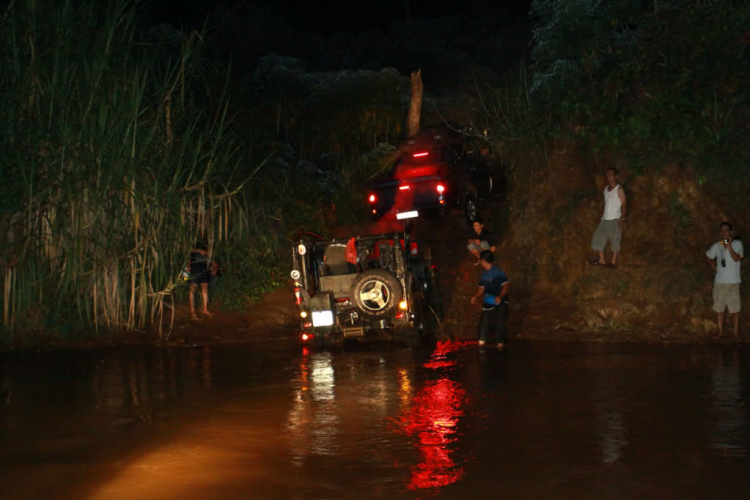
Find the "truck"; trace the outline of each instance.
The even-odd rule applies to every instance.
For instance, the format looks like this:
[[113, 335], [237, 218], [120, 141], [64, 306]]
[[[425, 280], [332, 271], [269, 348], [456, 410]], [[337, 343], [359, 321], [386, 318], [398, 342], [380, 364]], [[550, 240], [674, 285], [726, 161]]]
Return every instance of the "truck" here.
[[412, 343], [434, 331], [442, 317], [442, 300], [439, 287], [437, 266], [433, 263], [430, 248], [421, 248], [411, 235], [405, 231], [334, 239], [312, 238], [306, 235], [294, 243], [292, 251], [292, 266], [291, 277], [294, 283], [294, 298], [299, 309], [300, 323], [300, 337], [302, 341], [329, 344], [341, 343], [347, 338], [387, 337], [391, 339]]
[[497, 191], [499, 187], [494, 178], [488, 159], [490, 152], [489, 144], [475, 135], [465, 133], [451, 126], [446, 125], [426, 128], [398, 149], [389, 172], [374, 183], [366, 196], [372, 216], [376, 218], [407, 212], [445, 211], [452, 207], [460, 207], [469, 221], [473, 221], [477, 214], [477, 202]]

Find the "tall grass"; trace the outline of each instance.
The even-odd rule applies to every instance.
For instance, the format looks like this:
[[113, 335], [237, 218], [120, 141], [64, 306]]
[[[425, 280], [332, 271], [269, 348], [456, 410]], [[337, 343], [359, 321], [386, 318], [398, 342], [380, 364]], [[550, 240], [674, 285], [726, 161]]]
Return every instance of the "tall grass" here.
[[2, 272], [2, 325], [8, 330], [49, 326], [57, 321], [76, 322], [99, 330], [117, 328], [140, 329], [152, 323], [169, 325], [179, 276], [195, 237], [205, 238], [210, 245], [247, 236], [252, 230], [246, 208], [249, 195], [244, 188], [259, 166], [248, 167], [248, 154], [229, 128], [227, 86], [212, 87], [218, 73], [203, 59], [200, 33], [179, 34], [176, 40], [156, 39], [141, 25], [136, 0], [28, 0], [11, 3], [0, 15], [0, 157], [3, 174], [0, 189], [0, 268]]

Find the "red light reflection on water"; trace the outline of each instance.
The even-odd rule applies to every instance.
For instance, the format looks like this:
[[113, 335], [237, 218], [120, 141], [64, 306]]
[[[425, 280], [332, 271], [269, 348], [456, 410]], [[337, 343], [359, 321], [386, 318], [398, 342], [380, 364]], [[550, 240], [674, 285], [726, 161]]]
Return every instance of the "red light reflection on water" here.
[[448, 360], [448, 355], [457, 351], [461, 348], [469, 344], [469, 342], [447, 341], [438, 342], [430, 360], [423, 365], [426, 368], [431, 369], [444, 368], [456, 365], [456, 360]]
[[413, 468], [409, 489], [418, 489], [442, 487], [458, 481], [465, 473], [450, 456], [451, 452], [448, 445], [456, 440], [456, 428], [459, 418], [464, 414], [460, 406], [465, 396], [465, 392], [457, 382], [444, 378], [428, 383], [415, 397], [412, 408], [406, 419], [405, 429], [408, 434], [417, 436], [417, 446], [421, 454], [422, 461]]
[[[412, 468], [412, 474], [408, 487], [414, 489], [440, 488], [454, 483], [463, 477], [465, 470], [451, 458], [450, 444], [456, 441], [457, 423], [464, 412], [462, 406], [466, 398], [466, 392], [459, 383], [445, 377], [428, 382], [418, 391], [411, 403], [411, 408], [401, 418], [400, 423], [404, 432], [417, 438], [416, 446], [421, 454], [421, 462]], [[457, 350], [465, 344], [454, 342], [439, 342], [430, 360], [423, 366], [433, 369], [451, 366], [456, 363], [446, 359], [447, 355]]]

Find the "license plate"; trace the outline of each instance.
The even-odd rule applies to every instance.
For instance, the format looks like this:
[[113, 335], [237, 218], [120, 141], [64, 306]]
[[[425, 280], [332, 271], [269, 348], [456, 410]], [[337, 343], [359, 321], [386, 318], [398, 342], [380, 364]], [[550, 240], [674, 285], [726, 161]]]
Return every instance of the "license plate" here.
[[334, 323], [333, 312], [329, 310], [325, 311], [312, 311], [312, 322], [314, 327], [332, 326]]
[[418, 211], [410, 211], [408, 212], [398, 213], [396, 216], [398, 220], [408, 219], [413, 218], [417, 218], [418, 216]]

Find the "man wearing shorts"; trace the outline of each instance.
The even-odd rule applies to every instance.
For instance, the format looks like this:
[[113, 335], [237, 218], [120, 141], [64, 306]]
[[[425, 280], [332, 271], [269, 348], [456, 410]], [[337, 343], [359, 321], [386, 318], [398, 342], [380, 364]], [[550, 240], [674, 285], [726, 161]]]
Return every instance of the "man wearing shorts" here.
[[482, 220], [477, 216], [472, 223], [472, 229], [469, 234], [467, 248], [477, 259], [477, 262], [473, 265], [477, 266], [480, 264], [479, 259], [481, 251], [488, 250], [494, 252], [496, 249], [494, 239], [489, 231], [485, 228]]
[[[616, 268], [621, 239], [623, 222], [626, 216], [626, 198], [624, 190], [617, 182], [617, 169], [610, 168], [606, 171], [607, 185], [604, 190], [604, 207], [601, 219], [593, 237], [591, 245], [592, 249], [600, 254], [598, 260], [592, 260], [590, 264]], [[608, 240], [613, 255], [611, 263], [607, 263], [604, 253]]]
[[712, 245], [710, 249], [705, 253], [711, 267], [716, 271], [713, 290], [713, 309], [718, 315], [718, 338], [723, 335], [724, 313], [728, 311], [733, 320], [734, 330], [734, 337], [738, 338], [738, 329], [740, 306], [740, 293], [739, 289], [741, 281], [740, 272], [740, 262], [744, 255], [742, 242], [733, 238], [733, 229], [731, 223], [723, 222], [720, 227], [720, 241]]

